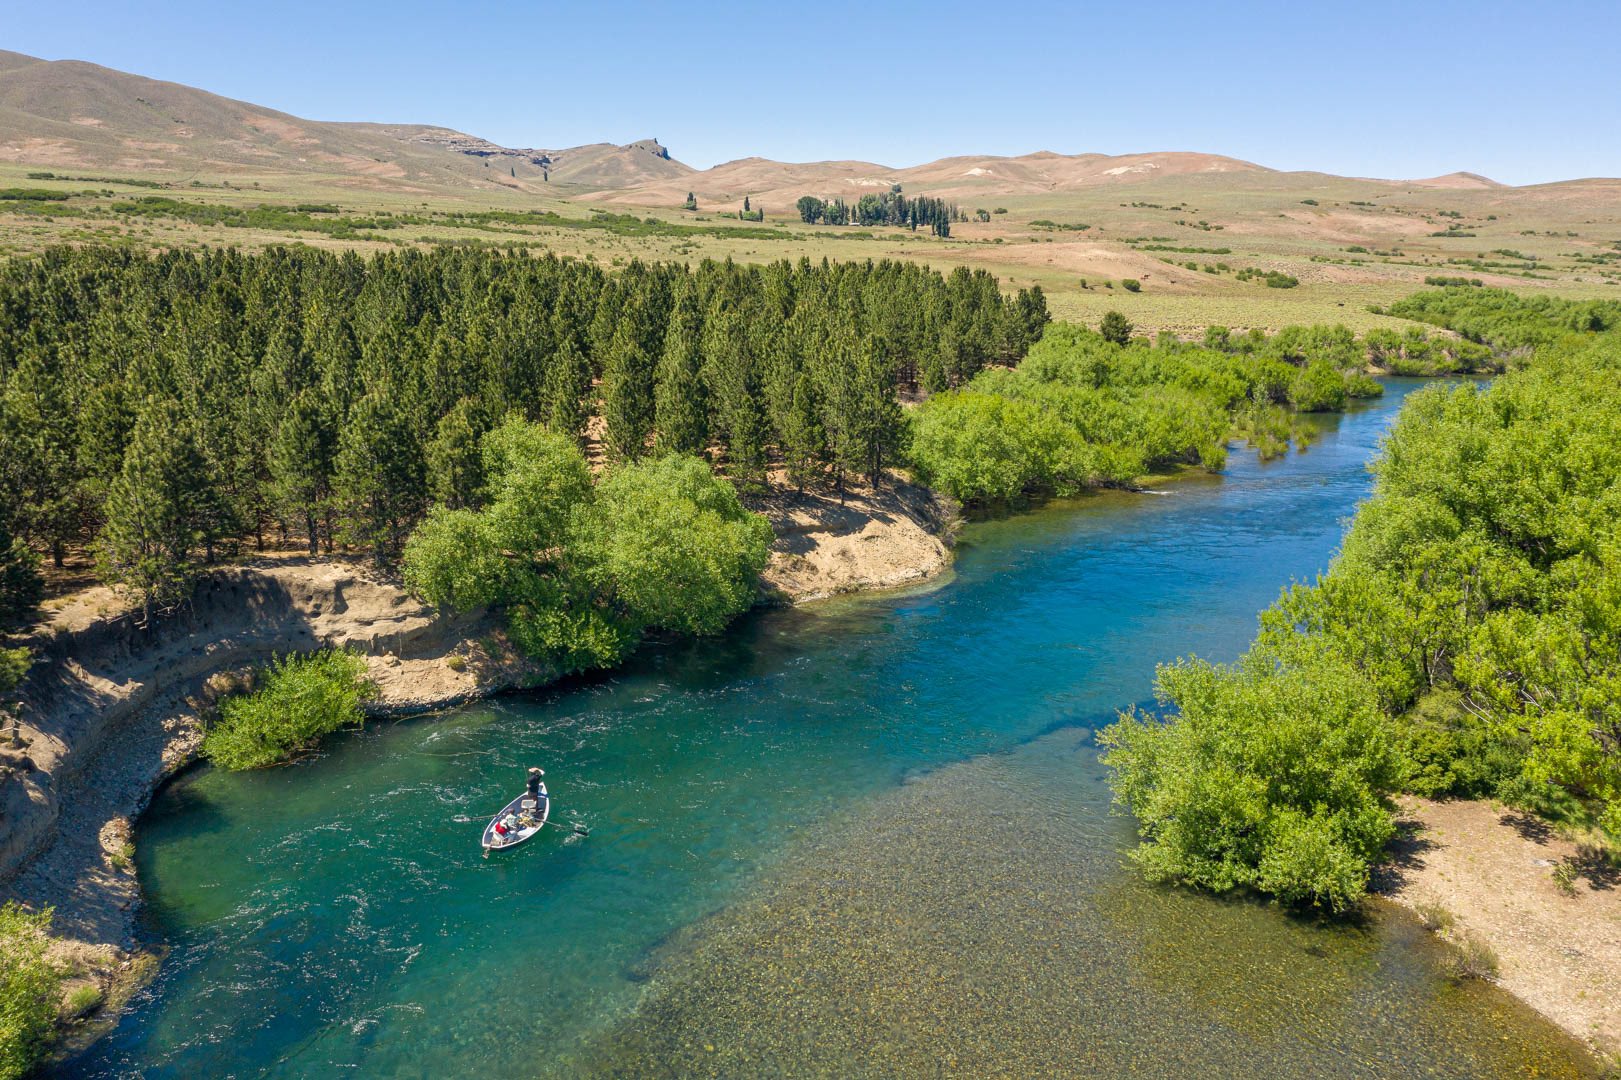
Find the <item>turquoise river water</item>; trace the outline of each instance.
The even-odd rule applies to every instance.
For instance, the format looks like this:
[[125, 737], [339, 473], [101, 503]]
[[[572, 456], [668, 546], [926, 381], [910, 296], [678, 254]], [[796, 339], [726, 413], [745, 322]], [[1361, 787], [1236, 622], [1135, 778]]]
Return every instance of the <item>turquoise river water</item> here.
[[[1155, 662], [1183, 654], [1236, 657], [1282, 585], [1324, 568], [1369, 480], [1364, 467], [1412, 381], [1392, 380], [1379, 403], [1324, 421], [1310, 450], [1265, 465], [1239, 450], [1222, 477], [1180, 479], [1163, 495], [1104, 494], [965, 529], [953, 576], [926, 589], [754, 613], [717, 641], [650, 646], [612, 675], [347, 734], [297, 766], [239, 775], [196, 768], [163, 789], [138, 827], [138, 861], [152, 936], [169, 949], [160, 975], [112, 1034], [66, 1066], [74, 1077], [675, 1075], [689, 1072], [658, 1037], [662, 971], [678, 971], [696, 925], [723, 930], [827, 837], [864, 837], [915, 783], [983, 762], [988, 807], [1004, 787], [1039, 789], [1044, 826], [1021, 880], [1049, 872], [1064, 897], [1105, 913], [1086, 948], [1047, 947], [1023, 961], [1015, 941], [998, 943], [998, 973], [1019, 975], [1007, 1003], [1007, 1062], [1016, 1061], [1019, 1024], [1072, 1040], [1076, 1053], [1046, 1070], [1082, 1075], [1585, 1076], [1588, 1066], [1572, 1043], [1496, 990], [1454, 986], [1411, 921], [1389, 912], [1353, 928], [1309, 927], [1262, 903], [1230, 903], [1141, 885], [1124, 862], [1132, 826], [1111, 812], [1089, 731], [1150, 694]], [[858, 1021], [813, 1009], [789, 1010], [761, 984], [755, 1025], [839, 1056], [786, 1058], [757, 1073], [880, 1074], [891, 1070], [864, 1062]], [[545, 766], [559, 818], [588, 824], [588, 839], [549, 832], [516, 851], [483, 862], [477, 841], [486, 818], [521, 787], [526, 765]], [[900, 857], [862, 871], [887, 904], [903, 903], [931, 868]], [[1191, 994], [1251, 1019], [1219, 1023], [1185, 1003]], [[885, 1029], [905, 1044], [910, 1003], [896, 999]], [[1165, 977], [1142, 978], [1143, 956], [1174, 948]], [[1280, 977], [1235, 980], [1234, 971], [1257, 962]], [[971, 859], [939, 859], [939, 874], [972, 873]]]

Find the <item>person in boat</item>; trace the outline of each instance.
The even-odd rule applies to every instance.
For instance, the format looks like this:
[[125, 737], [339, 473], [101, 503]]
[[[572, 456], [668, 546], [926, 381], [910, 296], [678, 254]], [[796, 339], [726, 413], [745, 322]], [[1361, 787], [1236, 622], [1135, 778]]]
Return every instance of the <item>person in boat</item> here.
[[540, 807], [542, 778], [544, 774], [543, 770], [537, 767], [533, 767], [528, 770], [527, 789], [527, 800], [524, 804], [525, 808], [530, 808], [538, 813]]
[[496, 823], [495, 830], [498, 842], [503, 844], [512, 840], [521, 827], [521, 823], [516, 815], [509, 813]]

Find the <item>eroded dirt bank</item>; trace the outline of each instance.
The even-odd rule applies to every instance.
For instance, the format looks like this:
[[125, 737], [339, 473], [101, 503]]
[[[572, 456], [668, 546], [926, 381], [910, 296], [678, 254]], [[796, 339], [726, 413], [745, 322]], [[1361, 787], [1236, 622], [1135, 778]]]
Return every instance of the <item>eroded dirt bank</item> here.
[[276, 653], [345, 646], [363, 653], [380, 692], [369, 708], [376, 715], [412, 713], [547, 679], [551, 673], [510, 655], [493, 623], [479, 618], [446, 618], [410, 598], [397, 582], [358, 561], [280, 557], [214, 570], [201, 580], [190, 603], [143, 626], [133, 613], [118, 614], [116, 599], [105, 589], [90, 589], [57, 608], [30, 640], [37, 660], [24, 687], [20, 746], [0, 750], [0, 896], [53, 910], [57, 953], [116, 994], [120, 973], [137, 968], [135, 921], [139, 898], [133, 867], [132, 822], [163, 778], [193, 759], [216, 677], [263, 663]]
[[765, 587], [793, 602], [800, 602], [858, 590], [895, 588], [931, 578], [949, 568], [951, 535], [959, 519], [960, 508], [950, 499], [891, 475], [878, 491], [866, 485], [850, 485], [842, 501], [833, 492], [798, 493], [781, 488], [769, 496], [748, 500], [750, 508], [767, 515], [776, 534], [770, 562], [762, 576]]

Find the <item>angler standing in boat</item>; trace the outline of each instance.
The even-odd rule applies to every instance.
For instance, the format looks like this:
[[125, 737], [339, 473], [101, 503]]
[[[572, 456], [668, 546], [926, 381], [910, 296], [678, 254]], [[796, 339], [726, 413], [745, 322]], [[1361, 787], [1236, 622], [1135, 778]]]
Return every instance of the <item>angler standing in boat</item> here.
[[[526, 791], [513, 800], [495, 816], [485, 828], [482, 844], [486, 858], [491, 849], [504, 849], [525, 841], [540, 831], [547, 823], [550, 810], [550, 799], [543, 780], [544, 770], [532, 766], [528, 771]], [[587, 836], [589, 831], [582, 825], [576, 823], [571, 826], [573, 834]]]

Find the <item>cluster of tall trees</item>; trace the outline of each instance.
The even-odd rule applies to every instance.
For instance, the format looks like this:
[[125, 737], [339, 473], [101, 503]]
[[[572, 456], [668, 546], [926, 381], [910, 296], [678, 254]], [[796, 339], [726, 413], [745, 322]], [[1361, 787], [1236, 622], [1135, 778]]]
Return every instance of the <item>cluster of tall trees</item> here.
[[1621, 339], [1616, 306], [1469, 289], [1425, 294], [1396, 305], [1514, 356], [1519, 367], [1489, 385], [1434, 386], [1409, 397], [1376, 465], [1375, 494], [1358, 511], [1334, 566], [1315, 585], [1291, 587], [1262, 618], [1260, 634], [1246, 658], [1227, 667], [1187, 659], [1161, 669], [1158, 688], [1168, 716], [1127, 715], [1103, 736], [1117, 794], [1141, 822], [1140, 863], [1153, 876], [1212, 889], [1255, 888], [1293, 902], [1340, 909], [1355, 903], [1394, 828], [1390, 796], [1399, 791], [1495, 799], [1621, 838], [1621, 407]]
[[802, 219], [807, 224], [848, 224], [852, 222], [865, 226], [883, 225], [916, 229], [925, 228], [941, 238], [949, 237], [951, 224], [965, 219], [956, 206], [940, 199], [923, 196], [909, 198], [898, 191], [863, 194], [853, 208], [838, 197], [828, 202], [810, 195], [801, 197], [795, 205]]
[[848, 225], [852, 218], [851, 207], [840, 198], [824, 200], [814, 196], [807, 195], [797, 199], [796, 208], [805, 224]]
[[741, 485], [760, 483], [772, 462], [784, 463], [795, 483], [881, 473], [903, 443], [896, 384], [955, 385], [990, 363], [1020, 358], [1048, 320], [1039, 291], [1004, 298], [990, 275], [959, 269], [947, 277], [907, 263], [631, 265], [613, 273], [575, 260], [463, 249], [389, 253], [369, 258], [301, 249], [144, 254], [80, 247], [9, 262], [0, 272], [0, 486], [7, 502], [0, 525], [59, 560], [74, 545], [94, 541], [107, 577], [154, 599], [175, 593], [190, 566], [224, 546], [280, 534], [302, 538], [313, 552], [343, 544], [392, 557], [430, 504], [460, 507], [481, 481], [480, 437], [512, 412], [579, 440], [591, 423], [611, 460], [675, 451], [707, 455]]

